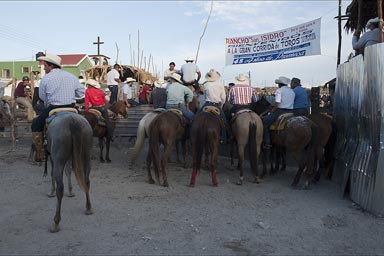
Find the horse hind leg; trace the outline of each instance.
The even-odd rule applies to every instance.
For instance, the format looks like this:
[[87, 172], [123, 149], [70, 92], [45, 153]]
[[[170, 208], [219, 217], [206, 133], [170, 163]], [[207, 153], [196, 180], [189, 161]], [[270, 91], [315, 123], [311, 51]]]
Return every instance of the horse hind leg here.
[[111, 140], [107, 138], [106, 141], [106, 154], [105, 158], [107, 163], [110, 163], [111, 161], [109, 156], [110, 146]]
[[218, 154], [218, 146], [216, 142], [212, 148], [211, 157], [211, 169], [212, 183], [214, 187], [217, 187], [218, 185], [218, 183], [216, 175], [217, 162]]
[[151, 169], [152, 161], [151, 152], [149, 151], [147, 155], [147, 173], [148, 183], [150, 184], [154, 184], [155, 182], [151, 174]]
[[100, 162], [105, 162], [104, 158], [103, 157], [104, 141], [104, 139], [103, 138], [99, 138], [99, 144], [100, 154], [99, 156]]
[[56, 198], [57, 196], [56, 212], [54, 218], [54, 222], [52, 226], [51, 227], [50, 232], [55, 233], [59, 231], [59, 229], [60, 231], [59, 224], [61, 220], [61, 206], [63, 195], [64, 190], [63, 177], [63, 172], [64, 166], [56, 166], [54, 170], [53, 171], [53, 175], [55, 179], [56, 183]]
[[239, 185], [242, 185], [243, 183], [244, 178], [243, 175], [243, 170], [244, 154], [244, 145], [238, 145], [238, 158], [239, 156], [238, 165], [238, 169], [240, 173], [239, 175], [239, 179], [237, 183], [235, 184]]
[[67, 196], [69, 197], [73, 197], [76, 195], [73, 192], [73, 188], [71, 180], [71, 163], [72, 162], [68, 161], [65, 166], [65, 173], [67, 178], [68, 188], [68, 192]]

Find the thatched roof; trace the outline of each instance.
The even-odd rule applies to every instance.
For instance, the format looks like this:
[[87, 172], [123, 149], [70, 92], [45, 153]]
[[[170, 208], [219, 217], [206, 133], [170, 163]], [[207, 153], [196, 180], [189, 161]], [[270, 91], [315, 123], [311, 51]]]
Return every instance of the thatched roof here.
[[[346, 10], [346, 15], [341, 17], [347, 20], [346, 25], [345, 23], [344, 29], [348, 32], [353, 32], [357, 29], [358, 25], [358, 16], [359, 4], [359, 0], [353, 0]], [[361, 15], [361, 23], [362, 29], [365, 29], [365, 26], [369, 19], [373, 18], [378, 16], [377, 1], [378, 0], [361, 0], [362, 4]], [[383, 12], [384, 10], [384, 5], [383, 7]]]

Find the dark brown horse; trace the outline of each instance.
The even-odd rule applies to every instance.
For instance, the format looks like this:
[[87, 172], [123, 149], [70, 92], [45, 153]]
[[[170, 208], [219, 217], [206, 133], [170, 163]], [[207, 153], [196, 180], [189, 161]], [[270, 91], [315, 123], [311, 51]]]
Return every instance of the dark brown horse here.
[[[220, 117], [220, 110], [214, 107], [205, 107], [202, 111], [195, 116], [192, 124], [191, 131], [192, 156], [193, 162], [192, 176], [191, 177], [190, 186], [193, 187], [195, 186], [197, 173], [200, 169], [202, 159], [203, 151], [205, 151], [206, 157], [206, 161], [205, 165], [211, 170], [212, 180], [213, 187], [218, 185], [216, 176], [216, 172], [218, 153], [218, 148], [220, 136], [220, 131], [223, 124]], [[210, 162], [208, 159], [210, 152]]]
[[[161, 186], [168, 186], [166, 170], [170, 153], [174, 144], [179, 140], [182, 142], [182, 151], [184, 162], [185, 164], [186, 148], [185, 142], [186, 138], [186, 133], [188, 129], [185, 118], [183, 117], [181, 113], [175, 113], [174, 110], [168, 110], [161, 113], [154, 118], [150, 125], [149, 138], [149, 147], [147, 157], [147, 162], [148, 182], [151, 184], [155, 184], [151, 174], [151, 165], [153, 160], [156, 178]], [[164, 147], [164, 151], [161, 156], [160, 147], [161, 143]]]
[[[317, 140], [317, 126], [308, 118], [304, 116], [296, 116], [292, 115], [284, 121], [285, 125], [277, 124], [278, 129], [270, 130], [271, 141], [274, 148], [279, 148], [280, 152], [285, 149], [293, 156], [299, 167], [291, 186], [297, 186], [304, 170], [306, 167], [306, 177], [303, 188], [307, 188], [311, 179], [313, 178], [314, 173], [315, 151]], [[256, 113], [264, 113], [270, 106], [269, 102], [263, 97], [258, 102], [253, 105], [253, 107]], [[266, 174], [266, 164], [268, 156], [267, 152], [263, 151], [263, 174]], [[277, 170], [273, 166], [273, 159], [270, 159], [270, 172], [272, 173]], [[281, 122], [280, 116], [275, 123]]]
[[[46, 147], [52, 167], [52, 176], [56, 184], [56, 194], [57, 198], [56, 211], [53, 224], [51, 228], [51, 232], [58, 232], [61, 218], [61, 203], [63, 196], [64, 185], [63, 184], [63, 171], [68, 162], [72, 160], [72, 168], [79, 185], [86, 195], [86, 215], [92, 214], [91, 205], [89, 195], [90, 182], [89, 178], [90, 172], [90, 158], [92, 146], [92, 128], [85, 118], [81, 115], [70, 112], [65, 112], [64, 114], [60, 114], [51, 121], [48, 127], [46, 136], [47, 140], [47, 145]], [[44, 174], [46, 175], [47, 169], [45, 168]]]
[[[93, 136], [99, 138], [100, 158], [100, 162], [111, 162], [109, 155], [110, 145], [111, 140], [107, 138], [107, 130], [105, 125], [100, 125], [99, 122], [100, 117], [93, 113], [85, 110], [82, 114], [89, 122], [93, 130]], [[125, 105], [123, 101], [118, 101], [111, 105], [108, 109], [110, 122], [113, 130], [115, 127], [115, 123], [118, 117], [118, 114], [122, 115], [125, 119], [127, 116], [127, 111]], [[106, 147], [105, 161], [103, 155], [104, 143]]]

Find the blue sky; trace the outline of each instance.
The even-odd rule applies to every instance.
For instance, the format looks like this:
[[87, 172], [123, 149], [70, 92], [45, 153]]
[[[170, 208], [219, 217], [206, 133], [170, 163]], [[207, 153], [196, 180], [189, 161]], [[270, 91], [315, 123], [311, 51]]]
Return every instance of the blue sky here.
[[[69, 54], [74, 53], [97, 54], [97, 46], [93, 44], [99, 35], [103, 43], [100, 53], [111, 57], [111, 62], [115, 63], [117, 55], [116, 43], [119, 49], [118, 64], [131, 65], [130, 34], [132, 50], [137, 64], [138, 41], [138, 31], [140, 31], [140, 50], [148, 63], [149, 55], [154, 59], [150, 71], [159, 71], [162, 75], [170, 61], [174, 61], [177, 69], [183, 64], [186, 57], [195, 57], [211, 5], [211, 1], [33, 1], [7, 1], [1, 3], [0, 37], [1, 61], [18, 60], [31, 60], [38, 51], [45, 51], [56, 54]], [[201, 43], [197, 63], [203, 75], [212, 68], [220, 72], [225, 83], [230, 82], [237, 74], [250, 72], [253, 86], [263, 87], [267, 85], [274, 85], [274, 81], [278, 76], [300, 77], [304, 86], [318, 86], [336, 76], [337, 36], [337, 24], [338, 0], [331, 1], [214, 1], [211, 17]], [[312, 56], [269, 62], [240, 65], [225, 66], [225, 38], [246, 36], [272, 32], [293, 26], [322, 17], [321, 28], [321, 55]], [[351, 44], [351, 34], [347, 34], [343, 31], [342, 63], [352, 51]], [[351, 1], [343, 0], [342, 15]]]

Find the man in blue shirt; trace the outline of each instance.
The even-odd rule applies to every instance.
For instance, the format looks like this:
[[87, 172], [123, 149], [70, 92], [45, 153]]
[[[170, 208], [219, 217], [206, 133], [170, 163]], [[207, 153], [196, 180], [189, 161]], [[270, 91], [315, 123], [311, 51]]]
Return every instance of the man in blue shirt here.
[[296, 78], [292, 78], [291, 80], [291, 84], [290, 84], [295, 94], [295, 96], [293, 108], [293, 113], [296, 115], [308, 115], [309, 113], [309, 104], [308, 95], [305, 89], [301, 86], [301, 82], [300, 79]]

